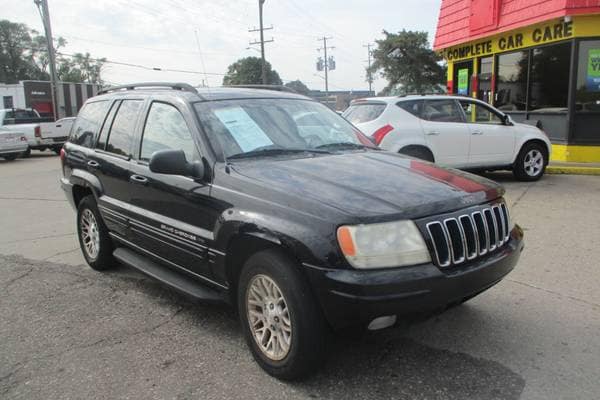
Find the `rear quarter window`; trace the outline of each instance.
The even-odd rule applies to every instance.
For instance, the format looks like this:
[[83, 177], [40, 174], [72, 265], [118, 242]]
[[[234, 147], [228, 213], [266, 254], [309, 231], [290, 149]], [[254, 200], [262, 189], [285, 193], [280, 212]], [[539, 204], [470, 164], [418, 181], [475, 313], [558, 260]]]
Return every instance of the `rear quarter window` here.
[[397, 106], [403, 110], [409, 113], [418, 118], [422, 118], [421, 117], [423, 102], [422, 100], [416, 100], [414, 101], [402, 101], [397, 103]]
[[70, 137], [71, 142], [82, 146], [91, 148], [94, 144], [96, 136], [105, 117], [110, 101], [97, 101], [85, 104], [79, 113], [72, 127]]
[[358, 124], [372, 121], [378, 118], [384, 111], [387, 105], [379, 103], [378, 104], [368, 103], [363, 104], [359, 104], [351, 105], [346, 111], [343, 115], [347, 120], [355, 124]]

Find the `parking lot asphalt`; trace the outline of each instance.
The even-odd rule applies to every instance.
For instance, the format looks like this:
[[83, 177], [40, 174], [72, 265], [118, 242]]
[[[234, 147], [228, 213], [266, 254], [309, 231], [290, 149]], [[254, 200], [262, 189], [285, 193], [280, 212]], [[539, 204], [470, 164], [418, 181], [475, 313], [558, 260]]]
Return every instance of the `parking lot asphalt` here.
[[502, 283], [464, 305], [427, 320], [374, 333], [335, 338], [331, 346], [329, 360], [315, 376], [301, 383], [283, 383], [268, 376], [255, 364], [245, 344], [235, 316], [226, 307], [198, 306], [128, 268], [118, 267], [108, 273], [98, 273], [85, 266], [75, 234], [75, 216], [59, 187], [60, 163], [54, 153], [33, 153], [33, 158], [0, 164], [0, 399], [126, 398], [131, 399], [314, 399], [596, 399], [600, 397], [600, 268], [600, 176], [550, 175], [535, 183], [516, 183], [510, 174], [499, 173], [488, 176], [505, 184], [513, 219], [526, 230], [526, 246], [519, 265]]

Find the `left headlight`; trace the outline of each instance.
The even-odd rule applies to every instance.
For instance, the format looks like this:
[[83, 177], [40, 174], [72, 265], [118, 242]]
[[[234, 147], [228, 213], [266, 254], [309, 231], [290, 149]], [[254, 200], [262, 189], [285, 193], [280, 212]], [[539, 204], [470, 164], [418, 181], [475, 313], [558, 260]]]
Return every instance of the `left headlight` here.
[[339, 227], [337, 231], [337, 239], [344, 256], [353, 267], [360, 269], [386, 268], [420, 264], [430, 262], [431, 258], [423, 237], [413, 221], [405, 220], [385, 223]]

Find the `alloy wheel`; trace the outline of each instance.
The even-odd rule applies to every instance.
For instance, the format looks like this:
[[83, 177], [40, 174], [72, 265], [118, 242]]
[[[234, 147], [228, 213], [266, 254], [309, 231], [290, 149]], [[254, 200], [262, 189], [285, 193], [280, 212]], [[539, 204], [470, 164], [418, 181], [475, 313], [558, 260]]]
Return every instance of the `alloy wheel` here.
[[538, 176], [541, 172], [543, 168], [544, 163], [544, 159], [543, 155], [540, 151], [536, 149], [531, 149], [526, 155], [524, 159], [524, 169], [527, 174], [532, 177]]
[[279, 361], [285, 358], [289, 352], [292, 338], [292, 329], [290, 313], [285, 299], [279, 287], [272, 279], [265, 275], [256, 275], [251, 279], [246, 295], [246, 305], [247, 319], [249, 323], [253, 338], [263, 354], [272, 360]]
[[100, 235], [97, 221], [91, 210], [85, 209], [82, 214], [81, 219], [81, 232], [84, 249], [89, 258], [95, 260], [98, 256], [100, 249]]

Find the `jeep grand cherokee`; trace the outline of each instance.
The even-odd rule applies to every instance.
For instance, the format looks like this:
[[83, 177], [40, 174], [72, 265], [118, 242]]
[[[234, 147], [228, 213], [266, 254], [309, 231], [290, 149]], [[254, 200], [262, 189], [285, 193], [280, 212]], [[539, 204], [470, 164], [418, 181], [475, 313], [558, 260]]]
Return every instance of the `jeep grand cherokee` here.
[[90, 267], [103, 271], [118, 262], [131, 266], [199, 301], [231, 303], [237, 309], [246, 340], [257, 362], [270, 374], [283, 379], [299, 378], [314, 370], [325, 353], [327, 332], [360, 325], [376, 330], [393, 324], [398, 316], [441, 309], [473, 297], [500, 281], [516, 265], [522, 246], [522, 230], [511, 222], [501, 187], [489, 180], [378, 149], [348, 122], [323, 105], [302, 96], [281, 91], [242, 88], [196, 89], [184, 84], [138, 84], [113, 89], [88, 100], [78, 116], [62, 154], [62, 187], [77, 212], [77, 230], [83, 254]]

